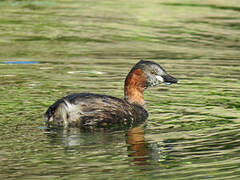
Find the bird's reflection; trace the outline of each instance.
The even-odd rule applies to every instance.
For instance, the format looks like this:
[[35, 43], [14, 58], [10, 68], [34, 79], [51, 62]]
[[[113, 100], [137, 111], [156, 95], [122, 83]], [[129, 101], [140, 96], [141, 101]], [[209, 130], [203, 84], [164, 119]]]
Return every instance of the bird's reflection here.
[[158, 142], [150, 142], [145, 139], [145, 130], [144, 125], [139, 125], [139, 126], [131, 128], [127, 130], [113, 131], [88, 131], [77, 128], [60, 129], [52, 131], [47, 133], [50, 139], [50, 143], [59, 145], [59, 144], [63, 145], [65, 149], [69, 148], [73, 149], [75, 148], [77, 152], [82, 147], [91, 146], [91, 151], [101, 151], [108, 152], [118, 150], [120, 150], [116, 148], [121, 148], [123, 149], [127, 147], [126, 152], [130, 160], [131, 164], [136, 165], [147, 165], [153, 161], [159, 162], [160, 158], [162, 161], [164, 158], [164, 148], [162, 144], [160, 146]]
[[150, 149], [148, 148], [147, 143], [144, 136], [144, 129], [142, 126], [138, 126], [138, 127], [131, 128], [127, 133], [126, 140], [128, 147], [129, 156], [133, 158], [132, 161], [137, 165], [146, 165], [148, 162], [149, 156], [150, 152], [149, 154]]

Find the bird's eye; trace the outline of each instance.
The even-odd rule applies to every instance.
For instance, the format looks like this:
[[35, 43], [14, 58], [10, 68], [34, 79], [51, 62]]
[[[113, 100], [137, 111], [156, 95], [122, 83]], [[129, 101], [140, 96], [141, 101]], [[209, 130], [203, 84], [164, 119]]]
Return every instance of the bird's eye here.
[[151, 73], [151, 74], [156, 75], [156, 72], [152, 70]]

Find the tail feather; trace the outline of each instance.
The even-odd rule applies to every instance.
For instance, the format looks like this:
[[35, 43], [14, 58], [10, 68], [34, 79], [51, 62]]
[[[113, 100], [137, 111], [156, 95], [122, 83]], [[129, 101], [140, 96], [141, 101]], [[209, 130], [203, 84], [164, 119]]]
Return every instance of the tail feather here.
[[79, 115], [82, 113], [77, 109], [76, 105], [73, 104], [66, 99], [64, 98], [62, 98], [49, 107], [45, 114], [45, 117], [47, 125], [49, 126], [52, 124], [59, 126], [68, 126], [70, 122], [75, 121], [77, 120], [75, 119], [79, 119]]
[[49, 125], [54, 123], [54, 124], [58, 122], [54, 122], [56, 118], [57, 119], [60, 121], [64, 119], [60, 117], [62, 116], [58, 116], [61, 115], [62, 113], [62, 115], [66, 114], [66, 108], [63, 107], [67, 105], [65, 100], [63, 98], [61, 99], [60, 99], [50, 106], [46, 112], [44, 116], [45, 116], [46, 121], [45, 121], [48, 126], [49, 126]]
[[58, 100], [53, 104], [49, 107], [45, 114], [45, 117], [46, 121], [49, 121], [50, 119], [54, 114], [56, 110], [59, 105], [60, 104], [65, 101], [62, 100], [64, 99], [60, 99]]

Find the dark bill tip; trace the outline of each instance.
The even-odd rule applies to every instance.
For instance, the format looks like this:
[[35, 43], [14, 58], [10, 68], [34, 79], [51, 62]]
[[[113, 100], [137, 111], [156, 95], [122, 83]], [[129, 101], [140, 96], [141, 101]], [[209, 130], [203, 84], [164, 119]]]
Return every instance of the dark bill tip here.
[[167, 84], [171, 84], [179, 82], [178, 81], [178, 79], [177, 79], [172, 76], [168, 74], [168, 75], [163, 76], [164, 82]]

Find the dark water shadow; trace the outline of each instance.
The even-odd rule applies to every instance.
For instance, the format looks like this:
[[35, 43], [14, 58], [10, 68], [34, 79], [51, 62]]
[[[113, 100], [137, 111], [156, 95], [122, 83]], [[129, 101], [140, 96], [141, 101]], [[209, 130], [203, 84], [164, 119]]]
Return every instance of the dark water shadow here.
[[225, 10], [229, 10], [238, 11], [239, 13], [240, 9], [239, 7], [227, 6], [222, 6], [211, 4], [202, 4], [186, 3], [161, 3], [161, 4], [169, 6], [176, 6], [181, 7], [179, 6], [192, 7], [196, 7], [209, 8], [214, 9]]

